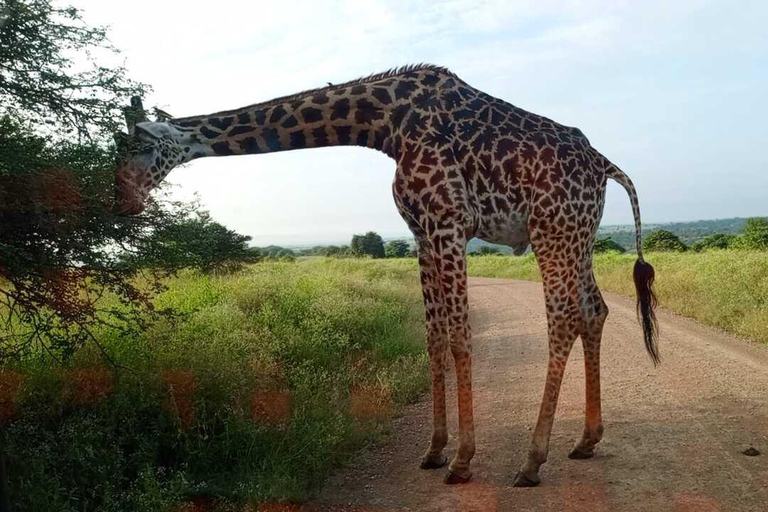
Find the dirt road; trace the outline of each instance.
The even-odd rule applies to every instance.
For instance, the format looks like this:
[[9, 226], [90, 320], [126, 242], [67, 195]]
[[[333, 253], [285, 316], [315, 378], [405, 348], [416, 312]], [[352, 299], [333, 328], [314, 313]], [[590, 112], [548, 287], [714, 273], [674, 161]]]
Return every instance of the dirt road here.
[[[308, 509], [350, 511], [476, 511], [480, 512], [530, 510], [722, 512], [726, 511], [768, 511], [768, 349], [732, 338], [670, 314], [660, 313], [662, 366], [655, 370], [645, 352], [632, 301], [606, 293], [611, 312], [603, 336], [602, 373], [604, 437], [593, 460], [571, 460], [565, 457], [582, 430], [584, 399], [583, 357], [579, 345], [573, 350], [563, 384], [548, 461], [541, 469], [542, 482], [538, 488], [521, 489], [512, 487], [512, 480], [527, 452], [545, 379], [547, 351], [546, 325], [541, 284], [475, 277], [470, 284], [474, 345], [474, 380], [477, 453], [473, 461], [473, 481], [460, 487], [441, 484], [445, 469], [424, 472], [417, 467], [430, 435], [431, 407], [429, 397], [407, 409], [384, 444], [361, 453], [353, 465], [336, 473]], [[456, 435], [455, 392], [449, 388], [449, 429]], [[751, 446], [762, 454], [750, 457], [740, 453]], [[452, 438], [446, 452], [451, 457], [457, 445]]]

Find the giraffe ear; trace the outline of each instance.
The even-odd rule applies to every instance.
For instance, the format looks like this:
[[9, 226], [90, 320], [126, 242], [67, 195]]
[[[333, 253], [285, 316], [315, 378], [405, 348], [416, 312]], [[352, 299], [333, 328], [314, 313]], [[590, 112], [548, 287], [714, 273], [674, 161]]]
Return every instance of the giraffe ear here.
[[135, 125], [135, 134], [141, 139], [147, 142], [151, 142], [161, 138], [166, 135], [170, 134], [170, 131], [164, 123], [150, 122], [142, 122]]

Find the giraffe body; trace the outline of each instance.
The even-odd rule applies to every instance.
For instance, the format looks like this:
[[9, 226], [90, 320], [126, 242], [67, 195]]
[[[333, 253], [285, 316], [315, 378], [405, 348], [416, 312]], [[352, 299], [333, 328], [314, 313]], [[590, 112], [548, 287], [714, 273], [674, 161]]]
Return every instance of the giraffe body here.
[[[592, 248], [603, 209], [607, 178], [616, 179], [630, 194], [639, 242], [640, 224], [636, 193], [628, 177], [594, 149], [581, 131], [524, 110], [472, 88], [448, 70], [433, 66], [413, 66], [225, 112], [136, 125], [136, 134], [145, 146], [125, 161], [118, 172], [118, 206], [124, 213], [139, 213], [149, 192], [177, 165], [199, 157], [252, 154], [337, 145], [366, 146], [383, 152], [397, 162], [392, 191], [397, 208], [416, 239], [425, 307], [433, 402], [433, 435], [421, 464], [426, 470], [446, 464], [443, 449], [447, 441], [444, 361], [449, 350], [455, 362], [459, 401], [459, 445], [446, 477], [446, 483], [464, 483], [471, 477], [470, 465], [475, 449], [471, 379], [471, 342], [467, 296], [466, 243], [473, 237], [509, 245], [519, 255], [531, 244], [540, 266], [546, 301], [550, 354], [543, 399], [529, 455], [515, 481], [515, 486], [536, 485], [539, 468], [546, 460], [551, 429], [564, 368], [575, 339], [581, 336], [585, 352], [586, 406], [584, 433], [571, 453], [571, 458], [589, 458], [602, 436], [599, 376], [599, 349], [603, 325], [608, 313], [592, 274]], [[652, 268], [642, 260], [639, 243], [635, 276], [648, 351], [657, 361]]]

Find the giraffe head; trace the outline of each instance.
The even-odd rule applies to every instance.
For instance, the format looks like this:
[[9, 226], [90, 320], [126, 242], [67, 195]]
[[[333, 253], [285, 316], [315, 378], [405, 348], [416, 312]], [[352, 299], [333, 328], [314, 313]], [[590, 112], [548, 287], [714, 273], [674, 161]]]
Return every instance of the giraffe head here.
[[196, 138], [187, 134], [169, 122], [140, 122], [135, 125], [133, 136], [124, 136], [125, 146], [132, 148], [124, 152], [124, 157], [118, 168], [115, 212], [125, 215], [136, 215], [142, 212], [150, 192], [158, 186], [173, 168], [193, 158], [204, 154], [202, 147]]

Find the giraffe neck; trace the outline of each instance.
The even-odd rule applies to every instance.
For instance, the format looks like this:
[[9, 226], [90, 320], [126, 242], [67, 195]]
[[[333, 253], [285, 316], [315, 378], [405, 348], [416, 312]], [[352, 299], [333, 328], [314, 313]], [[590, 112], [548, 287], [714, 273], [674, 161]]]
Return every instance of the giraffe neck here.
[[377, 149], [393, 156], [392, 137], [402, 122], [414, 97], [424, 93], [425, 89], [435, 90], [437, 83], [454, 76], [441, 68], [426, 67], [395, 73], [389, 73], [338, 86], [331, 86], [239, 109], [202, 116], [175, 119], [169, 122], [179, 130], [188, 133], [196, 143], [186, 159], [208, 156], [219, 156], [266, 153], [307, 148], [353, 145]]

